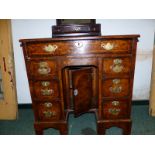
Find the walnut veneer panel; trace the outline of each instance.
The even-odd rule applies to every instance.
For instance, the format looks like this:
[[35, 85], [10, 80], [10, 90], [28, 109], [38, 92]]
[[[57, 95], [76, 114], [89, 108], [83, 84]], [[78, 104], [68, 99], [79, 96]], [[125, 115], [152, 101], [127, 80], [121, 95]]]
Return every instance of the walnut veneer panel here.
[[107, 79], [103, 81], [103, 97], [124, 97], [122, 96], [126, 97], [129, 96], [129, 92], [130, 88], [129, 90], [130, 84], [130, 80], [128, 79], [118, 78], [120, 79]]
[[[60, 55], [70, 55], [81, 54], [85, 54], [90, 53], [88, 54], [99, 53], [126, 53], [124, 52], [130, 53], [131, 51], [131, 40], [120, 40], [116, 39], [118, 40], [86, 40], [68, 41], [63, 42], [57, 41], [50, 42], [32, 43], [28, 44], [27, 47], [28, 55], [31, 56], [41, 55], [43, 54], [44, 56], [53, 55], [57, 56]], [[48, 51], [48, 48], [52, 50], [52, 52]]]
[[129, 57], [122, 58], [120, 57], [116, 57], [114, 58], [105, 58], [103, 61], [103, 70], [106, 76], [107, 75], [114, 75], [114, 76], [127, 74], [129, 75], [131, 71], [132, 67], [131, 69], [131, 58]]
[[38, 60], [29, 61], [27, 64], [28, 69], [29, 67], [28, 73], [30, 78], [38, 79], [38, 80], [42, 79], [40, 80], [46, 79], [50, 79], [55, 75], [57, 74], [57, 62], [58, 61], [54, 60], [45, 59], [47, 60], [42, 60], [36, 59]]
[[123, 119], [131, 117], [129, 115], [130, 108], [129, 110], [129, 104], [130, 104], [128, 100], [104, 100], [103, 103], [103, 109], [102, 107], [103, 117], [105, 119]]
[[49, 102], [45, 102], [37, 103], [35, 107], [36, 109], [36, 114], [39, 121], [57, 121], [61, 119], [61, 110], [60, 103], [55, 101], [47, 101]]

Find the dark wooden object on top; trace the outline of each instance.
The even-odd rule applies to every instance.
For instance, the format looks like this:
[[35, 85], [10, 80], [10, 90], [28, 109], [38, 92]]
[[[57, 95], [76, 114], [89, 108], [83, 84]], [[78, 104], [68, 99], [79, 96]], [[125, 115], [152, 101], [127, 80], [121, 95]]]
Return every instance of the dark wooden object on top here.
[[131, 134], [131, 120], [130, 116], [131, 112], [131, 103], [133, 87], [133, 83], [137, 43], [139, 35], [114, 35], [112, 36], [69, 37], [53, 38], [31, 39], [24, 39], [20, 40], [23, 49], [32, 100], [35, 119], [34, 126], [37, 134], [43, 134], [43, 130], [47, 128], [54, 128], [59, 130], [61, 134], [68, 134], [67, 121], [69, 113], [72, 112], [77, 116], [87, 112], [91, 112], [95, 113], [97, 125], [97, 130], [98, 134], [105, 134], [106, 129], [115, 126], [119, 127], [123, 129], [123, 134]]
[[78, 36], [100, 36], [101, 34], [101, 24], [96, 24], [96, 20], [94, 19], [57, 19], [56, 25], [52, 26], [52, 36], [53, 38], [57, 37], [61, 37]]

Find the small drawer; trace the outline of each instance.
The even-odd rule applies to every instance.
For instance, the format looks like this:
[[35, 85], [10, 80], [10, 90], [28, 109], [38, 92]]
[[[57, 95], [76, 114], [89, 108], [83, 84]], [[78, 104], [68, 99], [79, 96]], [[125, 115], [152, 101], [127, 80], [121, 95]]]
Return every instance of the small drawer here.
[[107, 79], [103, 81], [103, 85], [102, 89], [103, 97], [125, 97], [129, 95], [130, 85], [130, 80], [126, 78], [127, 79], [123, 78], [118, 78], [116, 79]]
[[131, 59], [127, 57], [128, 58], [122, 58], [116, 57], [118, 58], [105, 58], [103, 61], [103, 70], [104, 74], [113, 75], [128, 74], [130, 73], [131, 69]]
[[31, 77], [29, 78], [42, 79], [51, 79], [55, 74], [56, 76], [57, 70], [57, 64], [55, 60], [41, 60], [39, 61], [33, 61], [27, 62], [28, 74]]
[[83, 40], [71, 41], [67, 43], [64, 43], [64, 50], [61, 50], [61, 55], [65, 55], [69, 54], [73, 55], [80, 54], [93, 54], [114, 53], [131, 53], [131, 40], [118, 40], [114, 39], [116, 40]]
[[83, 54], [84, 51], [85, 53], [84, 47], [85, 49], [85, 44], [86, 46], [88, 41], [80, 41], [76, 40], [78, 41], [65, 41], [61, 42], [57, 41], [53, 42], [49, 42], [35, 43], [27, 44], [27, 49], [29, 57], [30, 56], [45, 56], [43, 57], [48, 56], [53, 56], [66, 55]]
[[75, 26], [71, 25], [67, 25], [65, 26], [53, 26], [52, 28], [52, 32], [56, 34], [64, 34], [81, 32], [81, 33], [84, 32], [89, 32], [90, 30], [90, 26], [89, 28], [86, 24], [86, 26], [81, 26], [77, 25]]
[[115, 54], [115, 53], [119, 54], [117, 53], [131, 53], [131, 46], [132, 48], [131, 40], [117, 40], [119, 39], [110, 40], [104, 39], [106, 40], [81, 40], [74, 42], [75, 45], [73, 49], [74, 49], [74, 53], [77, 54], [100, 54], [107, 53], [105, 54], [111, 53]]
[[33, 90], [32, 89], [33, 93], [33, 94], [36, 100], [47, 100], [56, 99], [60, 97], [59, 88], [59, 82], [57, 80], [54, 80], [50, 81], [43, 81], [31, 82], [32, 87], [31, 87]]
[[109, 51], [114, 52], [116, 52], [121, 53], [125, 51], [127, 52], [127, 51], [129, 52], [130, 51], [132, 47], [132, 43], [131, 40], [124, 40], [118, 39], [114, 39], [112, 40], [105, 40], [101, 41], [100, 45], [102, 50], [106, 52], [111, 52]]
[[129, 116], [130, 110], [129, 112], [130, 108], [129, 110], [130, 105], [128, 100], [112, 100], [108, 101], [104, 100], [102, 106], [103, 104], [102, 111], [102, 115], [103, 119], [121, 119], [128, 118]]
[[[94, 32], [100, 32], [101, 27], [100, 24], [93, 24], [89, 25], [85, 24], [87, 25], [73, 25], [57, 26], [52, 26], [52, 35], [56, 36], [56, 34], [60, 34], [65, 35], [63, 34], [67, 34], [68, 37], [70, 33], [70, 36], [74, 36], [73, 33], [86, 33], [87, 36], [90, 31], [92, 34], [92, 30]], [[60, 35], [58, 35], [60, 36], [62, 36]]]
[[37, 116], [37, 117], [39, 120], [40, 121], [49, 121], [60, 120], [61, 118], [61, 107], [59, 102], [53, 101], [47, 101], [49, 102], [44, 102], [37, 104], [36, 105], [36, 110], [35, 108]]
[[56, 42], [41, 42], [39, 43], [31, 43], [27, 44], [26, 49], [28, 53], [29, 56], [33, 56], [42, 55], [46, 56], [51, 55], [59, 55], [59, 44]]

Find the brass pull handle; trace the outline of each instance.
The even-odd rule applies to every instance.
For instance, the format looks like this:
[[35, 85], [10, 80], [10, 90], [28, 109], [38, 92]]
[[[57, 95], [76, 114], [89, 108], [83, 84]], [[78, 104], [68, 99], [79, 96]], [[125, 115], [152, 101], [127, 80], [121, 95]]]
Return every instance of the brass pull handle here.
[[109, 68], [111, 68], [113, 72], [118, 73], [122, 72], [124, 67], [121, 65], [113, 65]]
[[49, 68], [39, 68], [38, 70], [39, 74], [46, 75], [50, 73], [51, 69]]
[[106, 50], [112, 50], [114, 48], [114, 44], [107, 42], [109, 43], [101, 43], [101, 48], [105, 49]]
[[50, 82], [48, 81], [44, 81], [40, 83], [42, 84], [42, 86], [46, 87], [50, 85]]
[[122, 81], [119, 79], [114, 79], [112, 80], [113, 84], [115, 84], [116, 85], [120, 83]]
[[115, 87], [111, 87], [109, 88], [110, 92], [115, 93], [120, 93], [122, 91], [122, 87], [120, 86], [113, 86]]
[[50, 102], [45, 102], [44, 104], [46, 108], [50, 108], [54, 105]]
[[120, 104], [120, 102], [118, 101], [112, 101], [112, 105], [115, 106], [121, 105]]
[[109, 113], [113, 115], [118, 115], [119, 114], [121, 110], [117, 108], [112, 108], [108, 110]]
[[76, 88], [74, 91], [74, 96], [77, 96], [78, 94], [78, 90]]
[[113, 64], [115, 65], [122, 64], [122, 59], [117, 58], [113, 60]]
[[38, 73], [44, 75], [46, 75], [50, 73], [51, 69], [48, 65], [48, 63], [46, 62], [40, 62], [39, 64]]
[[43, 111], [44, 116], [47, 118], [48, 118], [52, 117], [56, 115], [56, 112], [54, 111]]
[[51, 95], [55, 92], [54, 91], [53, 89], [41, 89], [41, 91], [42, 95], [47, 96]]
[[114, 65], [110, 66], [110, 70], [111, 68], [113, 72], [117, 73], [122, 72], [122, 71], [124, 68], [122, 64], [123, 61], [121, 61], [123, 60], [118, 58], [113, 60], [113, 64]]
[[49, 45], [44, 46], [44, 48], [43, 48], [45, 52], [52, 53], [54, 53], [58, 47], [57, 45], [53, 45], [49, 44]]

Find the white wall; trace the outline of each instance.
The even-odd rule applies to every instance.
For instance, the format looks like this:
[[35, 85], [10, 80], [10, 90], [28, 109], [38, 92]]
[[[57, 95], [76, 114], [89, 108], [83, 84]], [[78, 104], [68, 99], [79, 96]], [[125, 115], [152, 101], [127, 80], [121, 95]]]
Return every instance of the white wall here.
[[[141, 36], [139, 40], [138, 46], [137, 63], [136, 61], [135, 79], [134, 86], [133, 99], [136, 100], [149, 99], [150, 83], [152, 63], [152, 56], [154, 36], [155, 26], [155, 20], [106, 20], [97, 19], [97, 23], [101, 23], [102, 27], [102, 35], [126, 34], [140, 34]], [[31, 103], [31, 99], [30, 97], [27, 78], [25, 69], [25, 65], [23, 57], [22, 50], [19, 43], [19, 39], [32, 38], [42, 38], [51, 37], [51, 26], [55, 24], [55, 20], [46, 20], [42, 19], [44, 20], [12, 20], [13, 45], [14, 49], [15, 65], [16, 72], [17, 88], [18, 102], [21, 103]]]
[[23, 56], [22, 49], [20, 46], [19, 39], [32, 38], [38, 38], [51, 37], [52, 33], [51, 32], [51, 26], [55, 24], [55, 20], [12, 20], [12, 29], [13, 43], [14, 53], [15, 65], [16, 77], [17, 91], [18, 103], [31, 103], [31, 99], [29, 91], [28, 82], [27, 78], [25, 65]]

